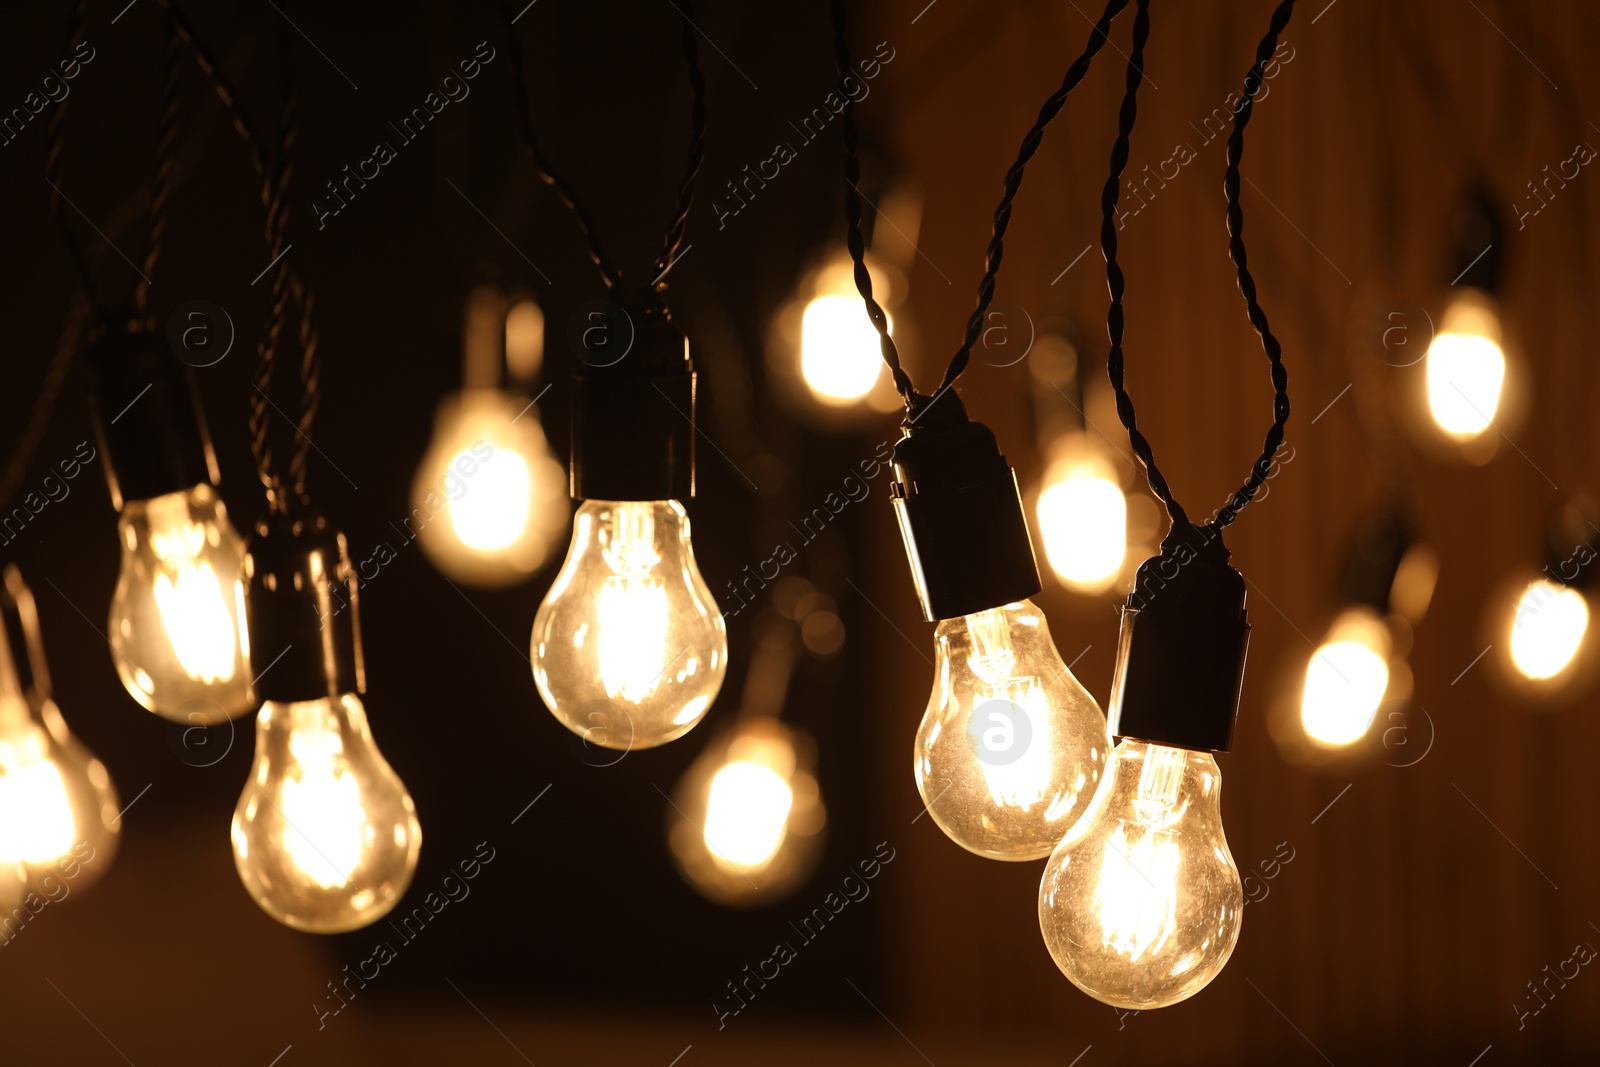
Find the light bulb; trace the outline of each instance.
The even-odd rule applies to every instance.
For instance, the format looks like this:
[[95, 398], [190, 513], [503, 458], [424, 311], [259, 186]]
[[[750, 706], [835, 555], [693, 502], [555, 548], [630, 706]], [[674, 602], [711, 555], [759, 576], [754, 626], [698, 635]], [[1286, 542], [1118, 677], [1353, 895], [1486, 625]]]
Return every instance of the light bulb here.
[[1381, 620], [1371, 610], [1353, 609], [1336, 622], [1308, 662], [1301, 702], [1301, 722], [1307, 734], [1315, 741], [1331, 747], [1348, 745], [1365, 735], [1388, 689], [1390, 678], [1389, 662], [1390, 640]]
[[[48, 692], [48, 680], [42, 664], [42, 648], [12, 647], [17, 636], [36, 646], [38, 634], [20, 632], [37, 626], [31, 595], [12, 569], [7, 572], [6, 628], [0, 634], [0, 880], [17, 890], [28, 884], [47, 891], [46, 877], [70, 880], [75, 890], [98, 880], [110, 866], [118, 843], [120, 817], [117, 794], [105, 766], [73, 736]], [[31, 678], [26, 694], [19, 673], [19, 659]], [[30, 655], [39, 662], [29, 665]]]
[[1506, 372], [1501, 325], [1492, 300], [1479, 290], [1466, 290], [1450, 305], [1425, 355], [1429, 408], [1436, 423], [1447, 434], [1460, 440], [1475, 437], [1491, 427], [1499, 405]]
[[751, 717], [708, 746], [680, 782], [668, 812], [669, 838], [680, 873], [705, 896], [718, 903], [745, 906], [771, 902], [788, 894], [813, 871], [820, 854], [826, 815], [810, 764], [814, 747], [809, 738], [767, 717]]
[[1035, 508], [1049, 566], [1063, 582], [1089, 592], [1100, 591], [1121, 572], [1126, 554], [1127, 530], [1127, 502], [1110, 465], [1095, 455], [1084, 455], [1051, 466]]
[[873, 390], [883, 369], [879, 336], [858, 295], [828, 292], [813, 298], [805, 308], [801, 322], [801, 374], [812, 394], [825, 405], [842, 406], [857, 403]]
[[1220, 772], [1211, 754], [1124, 739], [1112, 753], [1106, 776], [1092, 804], [1057, 846], [1046, 867], [1040, 887], [1039, 918], [1045, 942], [1058, 967], [1080, 989], [1100, 1001], [1121, 1008], [1142, 1010], [1172, 1005], [1198, 992], [1222, 970], [1237, 943], [1244, 901], [1241, 880], [1226, 843], [1220, 812]]
[[1092, 697], [1073, 676], [1055, 648], [1041, 611], [1029, 600], [939, 622], [936, 632], [936, 681], [915, 740], [914, 764], [917, 786], [929, 813], [947, 835], [968, 850], [986, 858], [1021, 861], [1043, 858], [1088, 805], [1100, 779], [1106, 756], [1105, 717]]
[[241, 573], [245, 546], [227, 519], [225, 507], [210, 485], [202, 483], [183, 491], [125, 503], [118, 522], [122, 551], [121, 569], [110, 609], [109, 635], [118, 674], [129, 693], [148, 711], [187, 725], [211, 725], [247, 712], [252, 704], [249, 651]]
[[407, 890], [417, 864], [422, 834], [410, 794], [374, 744], [361, 701], [352, 693], [337, 697], [288, 703], [264, 702], [258, 717], [256, 753], [249, 780], [235, 810], [232, 826], [233, 855], [242, 881], [257, 904], [277, 921], [308, 932], [337, 933], [364, 927], [386, 914]]
[[1541, 578], [1530, 583], [1517, 604], [1510, 634], [1510, 654], [1515, 668], [1527, 679], [1541, 681], [1553, 679], [1565, 672], [1575, 659], [1583, 643], [1589, 623], [1589, 611], [1584, 596], [1573, 588]]
[[439, 404], [433, 438], [412, 482], [412, 514], [406, 524], [432, 562], [451, 578], [476, 586], [499, 587], [523, 581], [549, 559], [567, 521], [566, 472], [549, 449], [536, 412], [525, 399], [495, 388], [473, 388], [448, 396]]
[[725, 622], [692, 557], [688, 518], [678, 501], [590, 501], [577, 511], [569, 554], [537, 611], [531, 643], [532, 672], [542, 698], [558, 720], [590, 742], [611, 749], [649, 748], [680, 737], [699, 721], [717, 695], [726, 672], [727, 642]]

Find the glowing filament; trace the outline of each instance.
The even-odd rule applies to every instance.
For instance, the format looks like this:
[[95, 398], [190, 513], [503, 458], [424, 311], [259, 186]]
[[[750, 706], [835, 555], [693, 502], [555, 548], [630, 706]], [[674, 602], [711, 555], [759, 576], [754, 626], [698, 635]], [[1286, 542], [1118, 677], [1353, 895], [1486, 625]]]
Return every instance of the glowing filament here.
[[65, 782], [58, 767], [43, 754], [44, 740], [35, 727], [18, 736], [0, 742], [0, 863], [50, 864], [64, 856], [72, 849], [76, 839], [76, 826]]
[[665, 582], [650, 572], [662, 560], [653, 543], [654, 525], [649, 504], [619, 503], [614, 536], [602, 553], [613, 573], [606, 578], [597, 598], [599, 672], [608, 696], [637, 703], [651, 696], [667, 667], [667, 639], [671, 621]]
[[285, 822], [282, 845], [290, 859], [308, 881], [324, 889], [346, 886], [359, 865], [371, 834], [357, 781], [345, 761], [341, 742], [336, 732], [328, 730], [297, 730], [290, 740], [290, 751], [297, 764], [284, 779], [278, 804]]
[[977, 743], [977, 756], [991, 796], [997, 805], [1028, 811], [1055, 791], [1047, 701], [1039, 678], [1031, 675], [1013, 675], [1018, 660], [1011, 640], [1009, 620], [1000, 608], [968, 616], [974, 650], [968, 662], [973, 672], [984, 684], [986, 699], [973, 710], [976, 721], [971, 728]]
[[209, 684], [233, 679], [239, 644], [228, 598], [210, 561], [203, 557], [209, 536], [205, 524], [190, 522], [187, 495], [178, 492], [150, 501], [150, 543], [157, 562], [153, 591], [164, 629], [182, 669], [192, 679]]
[[1178, 834], [1170, 829], [1183, 818], [1189, 801], [1177, 804], [1187, 756], [1182, 750], [1152, 744], [1144, 761], [1132, 821], [1119, 820], [1109, 832], [1094, 893], [1095, 905], [1101, 919], [1103, 944], [1134, 963], [1147, 953], [1159, 953], [1175, 929], [1181, 853]]

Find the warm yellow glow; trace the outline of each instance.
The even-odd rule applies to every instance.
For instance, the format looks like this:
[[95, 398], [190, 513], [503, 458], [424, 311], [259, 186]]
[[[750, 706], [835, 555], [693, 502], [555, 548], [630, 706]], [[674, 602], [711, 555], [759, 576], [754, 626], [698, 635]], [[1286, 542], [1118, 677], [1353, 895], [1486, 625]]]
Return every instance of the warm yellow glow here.
[[1301, 705], [1302, 724], [1310, 738], [1328, 745], [1346, 745], [1364, 736], [1381, 704], [1388, 686], [1390, 673], [1385, 655], [1367, 643], [1356, 639], [1328, 641], [1314, 652], [1308, 665]]
[[358, 783], [347, 764], [337, 731], [311, 728], [295, 732], [288, 745], [296, 764], [286, 773], [277, 802], [284, 819], [282, 846], [296, 868], [309, 882], [326, 889], [346, 885], [361, 861], [370, 833]]
[[175, 493], [153, 499], [149, 502], [150, 546], [156, 560], [153, 592], [162, 623], [180, 665], [189, 678], [208, 684], [232, 680], [240, 647], [230, 606], [232, 590], [225, 590], [210, 562], [204, 556], [210, 532], [205, 524], [190, 520], [190, 503], [186, 493]]
[[788, 781], [772, 767], [749, 760], [737, 760], [728, 763], [715, 773], [711, 781], [703, 834], [706, 846], [714, 858], [730, 866], [747, 870], [761, 867], [775, 855], [783, 842], [794, 795]]
[[[528, 464], [519, 454], [506, 449], [498, 449], [478, 464], [470, 490], [449, 504], [451, 524], [457, 538], [467, 547], [482, 551], [496, 551], [508, 547], [520, 537], [527, 523], [532, 487]], [[452, 467], [472, 461], [470, 450], [464, 448], [451, 459]]]
[[1052, 467], [1037, 503], [1038, 525], [1049, 565], [1063, 582], [1086, 587], [1101, 587], [1121, 571], [1126, 553], [1127, 527], [1126, 499], [1109, 466], [1093, 457], [1084, 457]]
[[652, 694], [667, 665], [667, 637], [671, 624], [667, 592], [661, 578], [651, 573], [662, 560], [653, 545], [654, 525], [649, 503], [618, 503], [615, 535], [603, 553], [613, 573], [605, 579], [596, 601], [599, 672], [608, 695], [637, 703]]
[[876, 383], [883, 368], [879, 337], [859, 296], [829, 293], [815, 297], [806, 307], [801, 322], [801, 371], [806, 384], [817, 398], [827, 404], [841, 406], [854, 403], [866, 397]]
[[1170, 829], [1187, 812], [1188, 800], [1178, 801], [1187, 756], [1182, 750], [1152, 745], [1142, 768], [1133, 820], [1119, 821], [1108, 831], [1093, 899], [1100, 918], [1103, 945], [1134, 964], [1148, 952], [1158, 955], [1177, 926], [1178, 877], [1181, 860], [1179, 836]]
[[979, 765], [994, 804], [1027, 812], [1055, 792], [1049, 707], [1040, 678], [1027, 674], [1017, 675], [1018, 659], [1011, 637], [1009, 619], [1003, 609], [994, 609], [966, 617], [973, 637], [973, 651], [968, 660], [969, 667], [982, 684], [985, 699], [975, 707], [970, 729], [976, 736]]
[[542, 364], [544, 344], [545, 318], [539, 306], [532, 301], [525, 300], [513, 305], [506, 315], [505, 326], [505, 356], [507, 369], [516, 380], [527, 381], [537, 374]]
[[1510, 648], [1513, 664], [1522, 675], [1533, 680], [1547, 680], [1559, 675], [1571, 664], [1583, 642], [1589, 621], [1589, 611], [1582, 593], [1542, 578], [1530, 584], [1518, 603], [1510, 636]]
[[1493, 305], [1486, 296], [1468, 290], [1451, 305], [1426, 355], [1428, 401], [1433, 418], [1444, 432], [1461, 439], [1480, 435], [1492, 424], [1499, 406], [1507, 365], [1501, 345], [1501, 326]]
[[46, 755], [44, 731], [31, 725], [19, 733], [0, 741], [0, 864], [22, 863], [48, 865], [64, 857], [74, 846], [77, 836], [71, 801], [61, 771]]

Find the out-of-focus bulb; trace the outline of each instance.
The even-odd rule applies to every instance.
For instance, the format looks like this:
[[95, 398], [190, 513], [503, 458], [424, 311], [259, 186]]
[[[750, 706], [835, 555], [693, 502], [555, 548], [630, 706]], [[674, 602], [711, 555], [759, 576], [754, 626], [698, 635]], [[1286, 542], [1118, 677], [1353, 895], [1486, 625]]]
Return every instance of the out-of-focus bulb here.
[[1541, 578], [1530, 583], [1517, 604], [1510, 635], [1510, 654], [1515, 668], [1527, 679], [1538, 681], [1554, 679], [1571, 665], [1583, 643], [1589, 623], [1589, 611], [1583, 595], [1575, 589]]
[[[859, 296], [848, 293], [827, 292], [812, 299], [805, 308], [801, 323], [801, 373], [812, 394], [825, 405], [842, 406], [856, 403], [872, 391], [883, 370], [879, 336]], [[889, 326], [892, 334], [893, 323], [890, 317]]]
[[36, 884], [47, 875], [71, 879], [74, 889], [98, 879], [109, 866], [116, 850], [120, 820], [117, 795], [106, 768], [71, 734], [54, 702], [44, 695], [32, 703], [24, 695], [13, 656], [25, 654], [22, 649], [13, 652], [4, 633], [0, 631], [0, 881]]
[[412, 517], [406, 521], [432, 562], [452, 578], [478, 587], [500, 587], [524, 580], [548, 560], [567, 522], [566, 470], [552, 455], [532, 406], [524, 399], [497, 389], [477, 388], [450, 395], [439, 404], [433, 438], [412, 482]]
[[681, 736], [701, 719], [718, 693], [726, 671], [727, 641], [725, 622], [694, 561], [687, 516], [677, 500], [656, 501], [586, 501], [577, 512], [569, 554], [536, 613], [531, 644], [532, 673], [541, 696], [558, 720], [591, 743], [614, 749], [650, 748]]
[[1237, 942], [1244, 904], [1241, 879], [1227, 846], [1220, 812], [1220, 773], [1212, 755], [1127, 739], [1113, 751], [1105, 779], [1092, 804], [1055, 849], [1044, 872], [1039, 896], [1039, 917], [1044, 940], [1058, 967], [1077, 987], [1098, 1000], [1117, 1007], [1138, 1010], [1169, 1006], [1197, 993], [1223, 969]]
[[1301, 703], [1301, 722], [1307, 734], [1315, 741], [1328, 746], [1345, 746], [1365, 736], [1390, 684], [1389, 662], [1390, 640], [1382, 621], [1368, 609], [1353, 609], [1334, 624], [1325, 640], [1312, 655], [1307, 668]]
[[701, 893], [717, 903], [744, 906], [770, 902], [788, 894], [814, 870], [826, 817], [815, 777], [808, 766], [812, 747], [810, 739], [769, 718], [752, 718], [736, 726], [730, 735], [714, 740], [681, 780], [668, 813], [669, 838], [679, 870]]
[[1477, 290], [1467, 290], [1457, 297], [1447, 311], [1425, 357], [1429, 407], [1438, 426], [1453, 438], [1473, 438], [1487, 430], [1496, 416], [1506, 372], [1501, 323], [1491, 298]]
[[123, 562], [110, 609], [109, 632], [117, 671], [129, 693], [146, 709], [185, 725], [209, 725], [243, 714], [251, 707], [251, 682], [242, 579], [243, 543], [227, 519], [225, 507], [210, 485], [202, 483], [183, 491], [126, 503], [118, 520]]
[[422, 835], [410, 794], [374, 744], [361, 701], [348, 692], [336, 698], [287, 703], [266, 701], [258, 716], [256, 753], [252, 771], [233, 816], [232, 840], [237, 872], [255, 902], [278, 922], [307, 932], [338, 933], [366, 926], [388, 913], [410, 885], [418, 859]]
[[919, 793], [936, 824], [958, 844], [985, 858], [1022, 861], [1045, 857], [1091, 801], [1106, 758], [1105, 717], [1095, 701], [1071, 673], [1054, 646], [1043, 615], [1031, 601], [1024, 601], [940, 622], [936, 631], [936, 681], [914, 743], [914, 770]]
[[1095, 455], [1082, 455], [1051, 465], [1035, 509], [1048, 563], [1063, 582], [1086, 591], [1100, 591], [1120, 573], [1127, 553], [1127, 503], [1111, 465]]

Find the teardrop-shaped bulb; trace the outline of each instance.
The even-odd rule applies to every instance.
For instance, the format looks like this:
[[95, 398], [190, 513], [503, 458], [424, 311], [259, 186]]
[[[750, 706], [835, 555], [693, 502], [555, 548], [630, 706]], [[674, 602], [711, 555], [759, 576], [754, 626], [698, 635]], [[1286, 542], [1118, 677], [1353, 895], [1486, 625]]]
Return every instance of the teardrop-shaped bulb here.
[[936, 631], [936, 680], [915, 741], [914, 764], [917, 787], [933, 820], [956, 843], [985, 858], [1020, 861], [1044, 858], [1088, 805], [1099, 782], [1106, 757], [1105, 717], [1096, 702], [1075, 678], [1055, 648], [1041, 611], [1030, 600], [940, 622]]
[[677, 500], [635, 502], [587, 501], [578, 509], [568, 556], [536, 613], [531, 644], [532, 671], [538, 690], [555, 717], [589, 742], [609, 749], [647, 749], [678, 738], [699, 722], [718, 693], [726, 671], [728, 651], [725, 622], [693, 559], [688, 518]]
[[340, 933], [369, 925], [390, 911], [409, 886], [419, 858], [421, 831], [410, 794], [374, 744], [361, 701], [352, 693], [337, 697], [289, 703], [264, 702], [258, 717], [255, 761], [233, 817], [232, 840], [237, 872], [255, 902], [273, 918], [293, 928], [316, 933]]
[[1040, 926], [1048, 949], [1061, 971], [1082, 991], [1111, 1006], [1139, 1010], [1174, 1005], [1202, 989], [1222, 970], [1237, 943], [1244, 905], [1242, 882], [1226, 843], [1220, 811], [1220, 771], [1209, 754], [1126, 739], [1113, 750], [1106, 778], [1093, 802], [1054, 851], [1043, 875], [1039, 899]]
[[146, 709], [185, 725], [209, 725], [242, 715], [253, 706], [242, 580], [244, 545], [228, 520], [225, 507], [210, 485], [202, 483], [183, 491], [126, 503], [118, 520], [122, 552], [121, 570], [111, 605], [109, 631], [115, 666], [127, 691]]
[[[39, 664], [31, 671], [35, 683], [26, 696], [18, 674], [18, 660], [29, 655], [29, 649], [14, 648], [9, 626], [0, 635], [0, 897], [28, 888], [56, 894], [60, 883], [80, 890], [100, 878], [110, 867], [118, 843], [120, 817], [117, 793], [104, 765], [71, 734], [57, 707], [45, 691], [47, 676]], [[22, 606], [26, 626], [34, 623], [31, 595], [8, 570], [6, 594], [27, 597]], [[14, 601], [6, 604], [7, 623], [14, 621]]]

